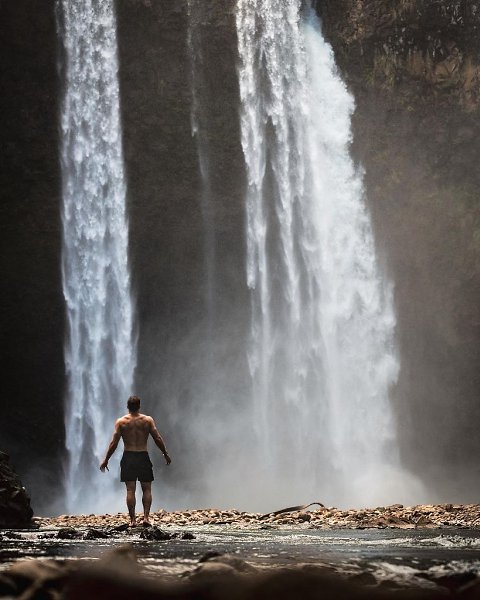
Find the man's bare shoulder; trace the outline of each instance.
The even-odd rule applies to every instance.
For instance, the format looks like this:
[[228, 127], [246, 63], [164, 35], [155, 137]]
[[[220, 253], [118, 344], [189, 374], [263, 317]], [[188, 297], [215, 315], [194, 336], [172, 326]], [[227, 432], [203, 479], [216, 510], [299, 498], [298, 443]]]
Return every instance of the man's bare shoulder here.
[[115, 424], [116, 426], [120, 426], [126, 424], [130, 419], [130, 415], [127, 414], [117, 419], [116, 423]]
[[138, 415], [142, 418], [142, 420], [148, 421], [149, 423], [153, 422], [153, 418], [151, 416], [143, 414]]

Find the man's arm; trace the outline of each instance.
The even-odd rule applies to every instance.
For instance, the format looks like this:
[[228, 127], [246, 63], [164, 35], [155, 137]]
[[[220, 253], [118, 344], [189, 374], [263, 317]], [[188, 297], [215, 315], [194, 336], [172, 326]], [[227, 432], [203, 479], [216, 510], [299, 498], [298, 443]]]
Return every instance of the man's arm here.
[[167, 451], [163, 440], [161, 436], [156, 427], [154, 420], [150, 417], [149, 421], [150, 423], [150, 433], [156, 445], [160, 449], [164, 456], [166, 464], [168, 465], [171, 463], [171, 459]]
[[117, 420], [115, 424], [115, 429], [104, 460], [100, 465], [100, 469], [103, 473], [107, 469], [108, 471], [108, 461], [115, 451], [118, 445], [119, 441], [121, 437], [120, 428], [120, 420]]

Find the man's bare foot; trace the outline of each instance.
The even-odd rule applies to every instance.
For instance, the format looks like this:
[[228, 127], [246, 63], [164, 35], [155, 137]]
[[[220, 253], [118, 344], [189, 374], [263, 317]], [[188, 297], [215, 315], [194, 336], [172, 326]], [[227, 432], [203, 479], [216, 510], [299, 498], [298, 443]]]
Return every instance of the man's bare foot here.
[[132, 520], [129, 525], [130, 528], [133, 528], [137, 526], [137, 524], [136, 520]]
[[142, 524], [144, 528], [145, 527], [151, 527], [151, 522], [150, 524], [149, 520], [144, 520]]

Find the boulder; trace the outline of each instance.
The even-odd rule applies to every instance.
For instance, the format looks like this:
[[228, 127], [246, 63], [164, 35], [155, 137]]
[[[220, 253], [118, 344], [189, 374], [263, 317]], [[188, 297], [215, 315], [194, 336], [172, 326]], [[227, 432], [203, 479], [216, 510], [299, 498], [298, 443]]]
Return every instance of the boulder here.
[[30, 499], [18, 476], [11, 466], [8, 454], [0, 451], [0, 528], [19, 527], [32, 526], [32, 521], [33, 511], [30, 505]]
[[76, 529], [71, 527], [66, 527], [64, 528], [60, 528], [55, 536], [59, 539], [66, 540], [78, 539], [82, 537], [82, 533]]
[[140, 572], [140, 568], [137, 555], [134, 548], [131, 544], [125, 544], [108, 551], [102, 555], [99, 561], [94, 565], [94, 569], [99, 572], [113, 576], [121, 576], [126, 577], [138, 575]]
[[168, 532], [156, 527], [150, 527], [142, 530], [140, 534], [140, 538], [151, 541], [163, 541], [170, 540], [178, 536], [173, 533]]

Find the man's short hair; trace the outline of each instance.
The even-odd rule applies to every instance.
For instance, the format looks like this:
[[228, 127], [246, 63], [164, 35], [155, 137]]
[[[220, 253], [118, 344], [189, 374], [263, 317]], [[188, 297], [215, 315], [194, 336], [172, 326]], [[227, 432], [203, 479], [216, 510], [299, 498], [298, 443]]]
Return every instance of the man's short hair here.
[[128, 399], [127, 403], [127, 407], [130, 412], [136, 412], [139, 410], [140, 406], [140, 398], [136, 396], [130, 396]]

